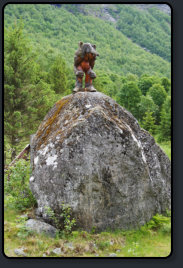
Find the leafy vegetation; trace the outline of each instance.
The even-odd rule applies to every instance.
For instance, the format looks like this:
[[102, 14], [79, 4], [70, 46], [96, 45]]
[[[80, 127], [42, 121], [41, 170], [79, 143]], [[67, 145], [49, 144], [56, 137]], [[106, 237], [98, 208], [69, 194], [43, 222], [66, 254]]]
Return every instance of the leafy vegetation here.
[[[26, 218], [21, 215], [18, 211], [7, 209], [5, 212], [5, 242], [4, 244], [5, 254], [10, 257], [15, 256], [14, 249], [23, 247], [26, 256], [31, 257], [104, 257], [108, 256], [125, 257], [167, 257], [171, 251], [171, 241], [170, 236], [171, 228], [170, 217], [168, 216], [157, 215], [153, 217], [151, 221], [137, 230], [123, 231], [121, 230], [102, 232], [98, 234], [94, 233], [89, 233], [85, 231], [72, 231], [71, 235], [66, 238], [62, 238], [58, 237], [54, 238], [50, 238], [46, 235], [36, 234], [26, 230], [25, 225]], [[52, 251], [56, 248], [61, 248], [61, 253], [57, 255]], [[30, 210], [26, 210], [24, 215], [32, 213]]]
[[[74, 4], [70, 5], [60, 4], [56, 5], [44, 4], [8, 4], [5, 8], [4, 59], [4, 108], [5, 130], [4, 134], [5, 148], [5, 165], [9, 164], [17, 154], [29, 141], [29, 136], [34, 133], [48, 111], [56, 101], [62, 97], [71, 93], [75, 83], [73, 68], [73, 58], [79, 41], [95, 43], [100, 56], [95, 65], [96, 78], [93, 83], [97, 90], [111, 97], [128, 110], [136, 117], [140, 125], [154, 136], [156, 141], [171, 160], [171, 91], [170, 68], [170, 16], [155, 8], [141, 10], [135, 5], [96, 5]], [[111, 254], [128, 257], [161, 256], [168, 256], [170, 252], [170, 216], [155, 215], [151, 221], [137, 230], [127, 231], [117, 230], [113, 232], [109, 231], [96, 234], [94, 225], [91, 233], [80, 231], [72, 231], [76, 220], [71, 218], [71, 209], [63, 203], [61, 216], [64, 220], [64, 231], [55, 239], [33, 234], [25, 228], [26, 217], [21, 217], [23, 213], [32, 213], [36, 202], [29, 188], [29, 180], [31, 172], [29, 161], [21, 160], [5, 172], [5, 253], [9, 256], [15, 256], [14, 248], [24, 246], [27, 256], [55, 256], [52, 250], [56, 247], [61, 248], [62, 256], [107, 256]], [[56, 219], [54, 212], [48, 207], [48, 213], [53, 221]], [[73, 243], [73, 249], [67, 247], [67, 243]], [[59, 221], [54, 223], [59, 226]], [[114, 21], [109, 20], [112, 16]]]
[[159, 141], [164, 140], [169, 140], [171, 137], [171, 97], [169, 96], [168, 95], [162, 106], [162, 108], [160, 116], [161, 118], [159, 136]]
[[151, 113], [148, 109], [145, 113], [145, 114], [142, 121], [142, 127], [148, 131], [153, 135], [155, 132], [155, 119], [152, 115], [152, 111]]
[[63, 217], [64, 221], [64, 231], [66, 234], [67, 235], [71, 234], [73, 228], [76, 224], [76, 220], [74, 219], [75, 218], [71, 219], [71, 209], [69, 205], [62, 203], [62, 212], [61, 216]]
[[133, 81], [129, 81], [131, 82], [127, 82], [121, 87], [117, 97], [117, 100], [120, 105], [124, 107], [128, 110], [136, 117], [137, 117], [139, 113], [138, 110], [138, 105], [140, 101], [140, 96], [141, 98], [142, 93], [135, 82]]
[[170, 61], [171, 57], [171, 42], [170, 33], [171, 29], [170, 24], [170, 16], [161, 12], [155, 7], [147, 9], [146, 11], [137, 9], [135, 5], [119, 5], [117, 11], [119, 12], [118, 16], [121, 18], [117, 22], [117, 28], [123, 33], [146, 50], [147, 50], [160, 56], [169, 61]]
[[[73, 217], [71, 220], [72, 215], [71, 214], [71, 207], [67, 204], [62, 203], [61, 205], [61, 209], [62, 213], [59, 215], [55, 215], [57, 214], [49, 207], [46, 207], [45, 209], [47, 214], [52, 221], [55, 226], [59, 231], [59, 236], [62, 237], [62, 236], [67, 237], [72, 233], [73, 228], [76, 224], [76, 221]], [[60, 222], [62, 219], [63, 223], [63, 228]], [[60, 215], [60, 220], [59, 221], [59, 217]]]
[[[158, 135], [160, 140], [170, 141], [171, 118], [170, 113], [171, 98], [167, 99], [170, 94], [171, 83], [170, 78], [170, 64], [160, 57], [150, 53], [135, 44], [136, 40], [130, 41], [127, 34], [115, 27], [115, 23], [99, 17], [103, 9], [103, 5], [63, 5], [19, 4], [8, 4], [5, 8], [5, 63], [4, 67], [5, 87], [5, 108], [4, 112], [5, 124], [5, 163], [8, 164], [29, 141], [29, 135], [35, 132], [40, 122], [55, 102], [63, 96], [71, 93], [75, 83], [73, 68], [73, 57], [79, 40], [92, 42], [96, 43], [100, 56], [96, 63], [95, 69], [97, 76], [93, 85], [100, 91], [110, 96], [132, 113], [143, 127], [149, 130], [149, 124], [145, 115], [152, 113], [151, 128], [151, 133]], [[144, 29], [148, 27], [150, 22], [162, 31], [161, 22], [171, 23], [167, 16], [163, 13], [154, 9], [140, 10], [134, 5], [108, 5], [107, 10], [116, 20], [118, 25], [123, 17], [133, 18], [136, 13], [139, 23], [133, 21], [130, 25], [141, 35]], [[155, 37], [155, 31], [150, 26], [149, 30]], [[125, 23], [122, 31], [129, 31]], [[142, 20], [138, 19], [140, 13], [144, 14]], [[150, 42], [154, 45], [154, 39], [149, 37]], [[164, 49], [163, 43], [159, 41], [159, 46]], [[138, 24], [139, 30], [135, 29]]]
[[5, 194], [5, 208], [8, 207], [12, 209], [23, 211], [27, 208], [35, 207], [33, 206], [37, 203], [36, 202], [29, 187], [29, 180], [31, 173], [30, 167], [30, 163], [29, 162], [22, 159], [22, 160], [17, 161], [17, 163], [8, 170], [5, 173], [5, 178], [4, 182], [5, 182], [4, 188]]
[[126, 36], [139, 45], [145, 50], [158, 55], [169, 61], [171, 57], [170, 53], [171, 47], [171, 42], [170, 38], [171, 30], [170, 23], [171, 25], [171, 18], [169, 14], [162, 12], [162, 9], [160, 9], [159, 5], [144, 5], [144, 6], [136, 4], [125, 4], [117, 5], [113, 4], [107, 5], [101, 5], [97, 4], [93, 5], [88, 4], [88, 5], [77, 4], [73, 5], [58, 5], [63, 6], [69, 11], [75, 14], [83, 13], [82, 14], [100, 18], [106, 21], [112, 21], [117, 30], [121, 32]]
[[40, 66], [36, 61], [36, 53], [31, 48], [27, 39], [23, 33], [23, 25], [22, 22], [12, 28], [5, 29], [5, 52], [4, 59], [5, 57], [4, 70], [4, 106], [5, 138], [5, 149], [9, 144], [13, 149], [11, 155], [11, 161], [16, 156], [18, 148], [20, 150], [19, 144], [26, 141], [38, 125], [38, 124], [43, 117], [56, 100], [54, 92], [44, 78], [44, 74], [41, 70]]
[[[39, 61], [41, 62], [45, 61], [44, 55], [48, 53], [48, 63], [42, 63], [48, 67], [52, 64], [51, 56], [59, 55], [60, 53], [71, 69], [73, 65], [73, 56], [78, 46], [79, 41], [95, 43], [99, 52], [100, 56], [96, 63], [96, 69], [105, 72], [110, 72], [127, 75], [130, 72], [139, 75], [146, 73], [150, 75], [156, 75], [156, 74], [170, 78], [170, 63], [158, 56], [150, 53], [140, 47], [123, 33], [116, 28], [115, 25], [108, 21], [105, 21], [90, 14], [87, 16], [79, 12], [75, 12], [77, 6], [73, 5], [63, 5], [59, 8], [52, 5], [30, 4], [15, 4], [17, 5], [10, 4], [5, 7], [5, 27], [13, 25], [15, 21], [21, 18], [24, 22], [25, 27], [24, 29], [34, 47], [39, 49]], [[140, 33], [145, 27], [146, 24], [142, 23], [141, 29], [136, 32], [141, 40]], [[157, 25], [154, 26], [156, 30], [161, 28], [161, 22]], [[165, 49], [165, 45], [160, 43], [159, 45], [164, 52]], [[150, 36], [147, 41], [154, 45], [152, 38]], [[89, 13], [92, 12], [93, 7], [89, 6]], [[137, 27], [140, 23], [136, 23], [131, 26]], [[127, 5], [115, 5], [119, 8]], [[159, 39], [164, 40], [160, 32]], [[129, 12], [125, 14], [129, 18]], [[119, 18], [122, 19], [122, 13]], [[150, 22], [152, 26], [154, 24]]]

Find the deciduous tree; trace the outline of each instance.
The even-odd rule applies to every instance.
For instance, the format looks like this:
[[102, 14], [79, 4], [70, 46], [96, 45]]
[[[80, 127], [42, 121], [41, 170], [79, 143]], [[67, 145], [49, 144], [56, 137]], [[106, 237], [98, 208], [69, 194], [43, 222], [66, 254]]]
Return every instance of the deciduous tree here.
[[128, 110], [136, 117], [138, 117], [139, 110], [138, 109], [139, 104], [141, 95], [141, 91], [140, 90], [135, 82], [128, 82], [124, 84], [120, 90], [117, 97], [117, 102], [118, 100], [119, 104], [123, 106]]
[[164, 102], [167, 96], [167, 94], [163, 86], [159, 84], [154, 84], [149, 90], [147, 93], [150, 97], [151, 96], [155, 104], [159, 106], [160, 110], [162, 106], [162, 105]]

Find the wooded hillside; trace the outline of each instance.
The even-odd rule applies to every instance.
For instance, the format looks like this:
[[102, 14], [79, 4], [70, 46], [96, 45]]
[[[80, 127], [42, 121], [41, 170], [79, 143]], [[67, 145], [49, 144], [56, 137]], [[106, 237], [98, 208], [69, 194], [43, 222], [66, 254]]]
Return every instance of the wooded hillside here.
[[[100, 54], [100, 59], [96, 64], [96, 69], [109, 72], [114, 72], [120, 74], [126, 74], [130, 72], [137, 75], [141, 75], [145, 72], [152, 75], [154, 74], [163, 75], [170, 77], [170, 64], [165, 60], [170, 60], [170, 16], [165, 14], [154, 8], [146, 10], [140, 10], [136, 7], [127, 5], [108, 5], [109, 10], [106, 14], [111, 14], [116, 21], [115, 23], [105, 17], [106, 15], [101, 5], [62, 5], [59, 7], [52, 5], [39, 4], [33, 5], [20, 4], [10, 5], [5, 6], [5, 27], [9, 26], [19, 19], [22, 19], [24, 23], [24, 30], [28, 37], [40, 54], [56, 55], [60, 53], [67, 62], [68, 66], [72, 66], [74, 53], [78, 46], [79, 41], [95, 43]], [[102, 14], [100, 19], [98, 14]], [[50, 62], [47, 59], [49, 67]]]
[[16, 155], [25, 144], [29, 143], [29, 136], [36, 131], [39, 124], [53, 104], [63, 96], [71, 93], [74, 86], [75, 80], [73, 69], [73, 59], [79, 41], [94, 43], [100, 55], [94, 67], [97, 77], [94, 83], [97, 90], [107, 94], [131, 112], [138, 119], [140, 124], [154, 135], [158, 135], [159, 139], [170, 140], [171, 99], [170, 92], [171, 83], [170, 79], [171, 15], [162, 9], [164, 5], [159, 5], [91, 4], [7, 4], [4, 9], [5, 27], [4, 35], [5, 43], [5, 59], [4, 63], [5, 81], [5, 145], [7, 162]]

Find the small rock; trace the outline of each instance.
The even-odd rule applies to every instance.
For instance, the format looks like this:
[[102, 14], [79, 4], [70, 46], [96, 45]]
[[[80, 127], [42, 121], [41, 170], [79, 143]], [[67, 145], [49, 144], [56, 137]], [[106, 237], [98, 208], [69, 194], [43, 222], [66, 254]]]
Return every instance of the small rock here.
[[116, 257], [118, 256], [114, 253], [112, 253], [108, 256], [111, 257]]
[[17, 256], [21, 256], [26, 257], [26, 255], [24, 251], [24, 248], [19, 248], [21, 249], [15, 249], [14, 252]]
[[69, 249], [73, 250], [74, 248], [72, 243], [71, 242], [64, 245], [68, 246], [66, 247]]
[[61, 248], [56, 248], [53, 250], [52, 251], [54, 254], [58, 255], [62, 254]]
[[100, 254], [95, 254], [96, 257], [100, 256], [98, 255]]
[[44, 234], [48, 235], [52, 237], [55, 237], [56, 235], [57, 229], [51, 225], [44, 222], [42, 222], [38, 220], [33, 219], [29, 219], [26, 223], [26, 227], [28, 230], [35, 231], [37, 233], [46, 233]]
[[42, 257], [46, 257], [46, 256], [45, 252]]
[[121, 250], [118, 249], [116, 252], [119, 253]]
[[110, 245], [113, 245], [115, 243], [112, 241], [110, 241]]

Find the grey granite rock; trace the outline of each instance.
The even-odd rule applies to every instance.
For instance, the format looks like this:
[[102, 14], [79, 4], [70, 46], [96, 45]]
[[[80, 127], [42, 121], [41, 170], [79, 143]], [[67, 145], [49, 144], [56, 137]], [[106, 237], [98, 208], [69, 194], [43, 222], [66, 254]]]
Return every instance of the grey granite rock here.
[[26, 223], [26, 227], [27, 229], [35, 232], [41, 234], [39, 233], [44, 233], [49, 236], [51, 237], [55, 237], [56, 235], [56, 233], [57, 229], [51, 225], [47, 223], [37, 220], [33, 219], [29, 219]]
[[56, 248], [52, 250], [53, 253], [57, 255], [61, 255], [62, 253], [61, 248]]
[[74, 246], [73, 246], [72, 242], [68, 242], [70, 243], [66, 243], [65, 245], [68, 249], [73, 250], [74, 250]]
[[117, 254], [113, 253], [111, 253], [110, 252], [109, 257], [117, 257]]
[[24, 248], [18, 248], [14, 250], [14, 252], [17, 256], [26, 257], [26, 253], [24, 252]]
[[46, 206], [59, 213], [61, 203], [69, 204], [72, 209], [72, 216], [77, 220], [77, 226], [88, 231], [95, 227], [99, 231], [109, 228], [120, 228], [125, 229], [134, 228], [144, 224], [156, 213], [163, 213], [170, 208], [171, 200], [171, 167], [170, 160], [155, 142], [153, 137], [146, 131], [141, 129], [136, 119], [126, 110], [117, 104], [113, 99], [99, 92], [81, 92], [65, 97], [56, 103], [46, 116], [38, 129], [37, 133], [31, 137], [31, 156], [32, 174], [30, 182], [31, 189], [38, 203], [38, 211], [40, 216], [47, 220], [45, 210]]

